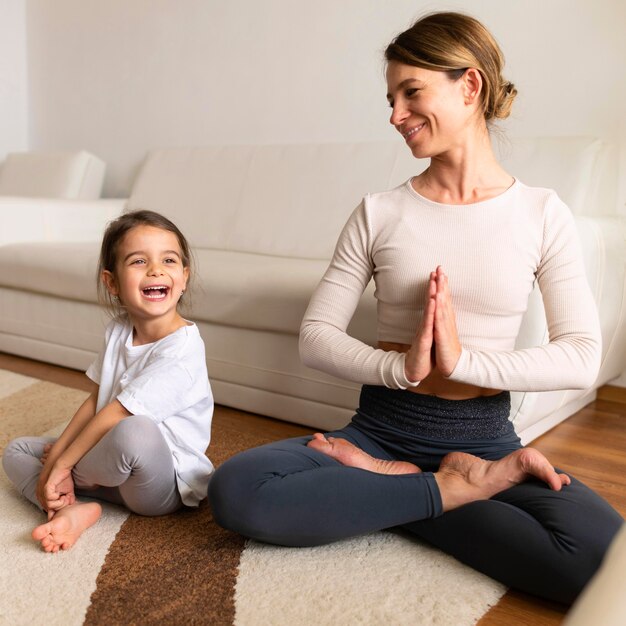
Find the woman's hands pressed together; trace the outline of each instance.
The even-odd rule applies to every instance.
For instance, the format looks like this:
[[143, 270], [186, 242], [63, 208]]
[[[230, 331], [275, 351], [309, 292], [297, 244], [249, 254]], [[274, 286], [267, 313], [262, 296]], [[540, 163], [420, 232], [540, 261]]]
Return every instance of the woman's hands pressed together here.
[[458, 336], [448, 279], [440, 265], [430, 275], [425, 308], [422, 323], [405, 358], [405, 374], [410, 381], [420, 381], [425, 378], [436, 368], [445, 376], [449, 376], [455, 368], [461, 353], [461, 346]]

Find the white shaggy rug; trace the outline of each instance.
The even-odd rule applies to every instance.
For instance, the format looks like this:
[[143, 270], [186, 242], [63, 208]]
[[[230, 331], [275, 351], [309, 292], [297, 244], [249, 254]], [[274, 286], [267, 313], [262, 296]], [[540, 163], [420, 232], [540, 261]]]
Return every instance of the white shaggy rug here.
[[375, 624], [457, 626], [475, 624], [504, 594], [506, 587], [471, 569], [439, 551], [400, 534], [381, 532], [321, 547], [292, 549], [270, 546], [256, 542], [248, 542], [241, 558], [235, 592], [236, 626], [274, 625], [279, 626], [313, 624], [320, 626]]

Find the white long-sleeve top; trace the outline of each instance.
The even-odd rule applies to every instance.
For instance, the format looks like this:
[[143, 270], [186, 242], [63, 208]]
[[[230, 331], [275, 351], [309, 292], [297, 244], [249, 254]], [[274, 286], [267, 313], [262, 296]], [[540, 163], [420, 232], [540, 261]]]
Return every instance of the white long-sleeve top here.
[[[450, 380], [492, 389], [535, 391], [591, 387], [597, 376], [601, 357], [601, 338], [597, 310], [586, 277], [575, 224], [569, 209], [551, 189], [528, 187], [517, 180], [507, 191], [492, 199], [467, 205], [449, 205], [431, 201], [414, 192], [410, 180], [393, 190], [367, 195], [348, 220], [340, 236], [331, 263], [311, 299], [300, 330], [300, 356], [306, 365], [359, 383], [404, 388], [417, 385], [405, 377], [405, 354], [375, 349], [345, 333], [364, 289], [373, 275], [376, 287], [379, 341], [411, 344], [422, 317], [430, 273], [440, 264], [448, 276], [462, 352]], [[548, 325], [549, 343], [527, 349], [513, 349], [535, 280], [542, 294]]]

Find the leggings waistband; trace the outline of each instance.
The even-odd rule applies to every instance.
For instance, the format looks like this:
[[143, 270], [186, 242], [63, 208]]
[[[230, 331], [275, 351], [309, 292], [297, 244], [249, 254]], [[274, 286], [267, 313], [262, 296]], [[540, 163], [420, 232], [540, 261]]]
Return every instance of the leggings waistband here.
[[510, 393], [505, 391], [493, 396], [485, 396], [464, 400], [450, 400], [403, 390], [396, 390], [378, 386], [363, 385], [361, 392], [359, 405], [354, 420], [355, 424], [359, 423], [359, 416], [379, 421], [411, 434], [447, 440], [494, 439], [511, 433], [511, 425], [509, 421], [510, 409]]

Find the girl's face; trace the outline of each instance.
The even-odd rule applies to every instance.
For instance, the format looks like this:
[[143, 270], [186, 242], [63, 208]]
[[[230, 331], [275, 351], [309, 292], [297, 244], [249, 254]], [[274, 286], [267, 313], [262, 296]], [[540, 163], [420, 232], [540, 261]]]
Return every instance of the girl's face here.
[[476, 116], [482, 82], [479, 73], [475, 70], [469, 69], [457, 80], [452, 80], [447, 73], [425, 69], [391, 61], [388, 65], [386, 74], [388, 87], [387, 99], [393, 110], [389, 121], [402, 135], [416, 159], [441, 155], [463, 144], [472, 120]]
[[130, 230], [119, 243], [117, 247], [115, 272], [111, 273], [105, 270], [102, 277], [109, 292], [118, 297], [133, 322], [173, 318], [177, 316], [177, 304], [186, 287], [189, 276], [189, 268], [183, 266], [182, 255], [177, 236], [172, 232], [151, 226], [141, 225]]

